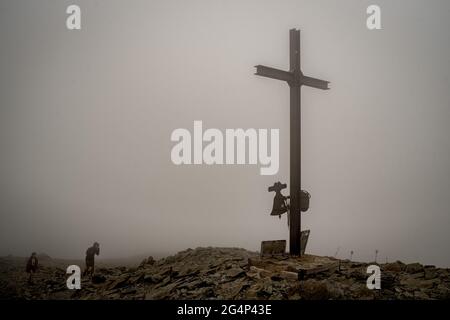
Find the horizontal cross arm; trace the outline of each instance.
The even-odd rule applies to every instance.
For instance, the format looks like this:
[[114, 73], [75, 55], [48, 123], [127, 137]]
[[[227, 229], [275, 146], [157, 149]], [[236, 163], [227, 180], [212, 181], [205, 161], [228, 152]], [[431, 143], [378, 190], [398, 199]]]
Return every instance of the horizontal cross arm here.
[[256, 67], [256, 71], [255, 75], [281, 80], [289, 82], [292, 82], [294, 79], [294, 74], [290, 72], [285, 71], [261, 65], [258, 65], [254, 67]]
[[330, 88], [328, 87], [329, 81], [326, 81], [310, 77], [304, 76], [302, 76], [301, 79], [301, 84], [304, 85], [324, 90], [328, 90]]

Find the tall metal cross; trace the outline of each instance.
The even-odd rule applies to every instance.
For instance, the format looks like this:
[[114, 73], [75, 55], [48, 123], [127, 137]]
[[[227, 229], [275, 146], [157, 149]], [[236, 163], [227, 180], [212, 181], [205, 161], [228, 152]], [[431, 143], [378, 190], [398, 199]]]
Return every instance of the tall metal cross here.
[[290, 29], [290, 71], [285, 71], [260, 65], [256, 65], [256, 75], [286, 81], [290, 88], [290, 213], [290, 235], [289, 237], [290, 255], [301, 255], [301, 218], [300, 205], [301, 183], [301, 86], [304, 85], [324, 90], [327, 90], [329, 82], [322, 80], [305, 76], [303, 74], [300, 67], [300, 30]]

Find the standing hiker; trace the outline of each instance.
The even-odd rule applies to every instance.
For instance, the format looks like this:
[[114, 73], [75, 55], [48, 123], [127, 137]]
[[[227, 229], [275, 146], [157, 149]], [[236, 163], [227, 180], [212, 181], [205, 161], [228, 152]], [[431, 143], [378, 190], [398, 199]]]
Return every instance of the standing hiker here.
[[26, 271], [29, 275], [28, 282], [30, 284], [32, 284], [32, 276], [38, 269], [38, 260], [35, 252], [34, 251], [28, 260], [26, 266]]
[[92, 277], [94, 273], [94, 267], [95, 259], [95, 255], [99, 255], [99, 251], [100, 251], [99, 247], [99, 243], [95, 242], [92, 247], [88, 248], [86, 252], [86, 268], [83, 275], [89, 275]]

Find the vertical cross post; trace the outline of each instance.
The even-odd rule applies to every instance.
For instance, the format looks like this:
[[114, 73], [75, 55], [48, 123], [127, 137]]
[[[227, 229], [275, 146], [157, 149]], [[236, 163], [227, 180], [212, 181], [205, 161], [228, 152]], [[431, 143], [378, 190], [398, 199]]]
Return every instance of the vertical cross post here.
[[290, 214], [290, 230], [289, 245], [290, 255], [301, 255], [301, 236], [300, 238], [301, 228], [300, 200], [301, 184], [301, 92], [299, 79], [301, 74], [300, 67], [300, 30], [291, 29], [290, 32], [290, 71], [294, 76], [294, 80], [288, 82], [290, 89]]

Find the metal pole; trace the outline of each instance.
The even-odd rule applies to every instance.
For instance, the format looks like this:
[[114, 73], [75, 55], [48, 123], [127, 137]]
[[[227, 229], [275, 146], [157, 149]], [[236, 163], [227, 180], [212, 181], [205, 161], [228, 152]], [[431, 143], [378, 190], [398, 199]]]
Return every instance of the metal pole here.
[[289, 83], [290, 89], [290, 255], [301, 255], [301, 225], [300, 202], [301, 180], [301, 99], [300, 78], [301, 74], [300, 67], [300, 31], [294, 29], [290, 31], [290, 71], [294, 73], [294, 81]]

